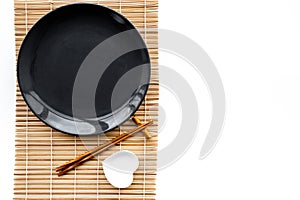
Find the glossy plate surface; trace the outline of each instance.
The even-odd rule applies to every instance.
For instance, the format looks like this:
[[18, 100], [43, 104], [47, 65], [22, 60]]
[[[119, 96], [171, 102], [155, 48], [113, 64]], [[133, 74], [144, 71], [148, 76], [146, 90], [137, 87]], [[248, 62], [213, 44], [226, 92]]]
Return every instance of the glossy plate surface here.
[[99, 134], [110, 130], [120, 125], [135, 113], [145, 97], [150, 82], [150, 58], [145, 43], [137, 30], [124, 16], [106, 7], [90, 4], [73, 4], [61, 7], [49, 13], [36, 23], [29, 32], [23, 42], [19, 53], [17, 70], [20, 89], [26, 102], [35, 115], [46, 124], [62, 132], [71, 134], [84, 135]]

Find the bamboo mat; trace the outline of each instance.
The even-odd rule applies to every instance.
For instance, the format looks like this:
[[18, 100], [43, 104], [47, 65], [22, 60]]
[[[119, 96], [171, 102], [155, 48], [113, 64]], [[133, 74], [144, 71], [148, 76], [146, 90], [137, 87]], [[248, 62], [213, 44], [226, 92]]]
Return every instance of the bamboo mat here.
[[[89, 161], [63, 177], [58, 177], [55, 171], [55, 167], [65, 162], [86, 151], [86, 149], [96, 146], [111, 138], [116, 136], [129, 129], [131, 129], [135, 126], [131, 121], [127, 121], [124, 125], [104, 135], [93, 136], [85, 138], [83, 143], [80, 137], [67, 135], [54, 130], [40, 122], [28, 108], [23, 99], [17, 84], [16, 121], [16, 142], [15, 173], [14, 178], [15, 182], [14, 195], [14, 199], [121, 199], [125, 200], [144, 199], [155, 199], [156, 182], [157, 137], [148, 140], [140, 133], [132, 137], [102, 154], [96, 159]], [[146, 121], [150, 119], [154, 120], [154, 125], [148, 128], [153, 134], [157, 133], [158, 108], [158, 73], [157, 20], [157, 10], [158, 4], [157, 0], [93, 0], [83, 2], [103, 5], [111, 8], [121, 13], [131, 21], [141, 33], [148, 46], [151, 58], [152, 68], [151, 83], [146, 98], [136, 114], [142, 121]], [[104, 176], [101, 162], [108, 156], [121, 149], [133, 151], [139, 157], [140, 165], [135, 174], [133, 183], [128, 189], [116, 189], [109, 184]], [[58, 0], [15, 0], [16, 55], [26, 34], [35, 22], [48, 12], [55, 9], [60, 6], [72, 3], [79, 2], [75, 0], [64, 1]]]

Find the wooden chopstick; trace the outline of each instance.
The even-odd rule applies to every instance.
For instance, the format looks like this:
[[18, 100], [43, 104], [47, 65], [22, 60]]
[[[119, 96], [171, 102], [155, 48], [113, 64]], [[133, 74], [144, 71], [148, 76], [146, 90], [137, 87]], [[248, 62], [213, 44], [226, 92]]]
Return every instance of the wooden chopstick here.
[[[60, 171], [66, 168], [76, 162], [92, 154], [98, 150], [99, 149], [103, 149], [107, 147], [107, 146], [111, 143], [107, 142], [102, 145], [93, 149], [82, 154], [74, 159], [73, 159], [69, 161], [64, 164], [61, 165], [56, 168], [56, 172]], [[117, 140], [121, 138], [122, 137], [116, 137], [109, 142], [113, 143]], [[140, 122], [136, 125], [140, 126], [142, 125], [141, 121], [135, 116], [133, 117], [135, 118]], [[145, 135], [144, 130], [146, 130], [147, 129], [143, 129], [143, 132]], [[124, 134], [120, 136], [125, 136], [125, 134]], [[146, 136], [148, 137], [147, 134]]]
[[[61, 176], [80, 165], [86, 161], [92, 158], [96, 155], [104, 151], [113, 145], [118, 143], [118, 142], [122, 141], [126, 139], [125, 136], [127, 136], [126, 132], [125, 134], [124, 132], [123, 137], [121, 137], [119, 136], [117, 141], [110, 143], [103, 148], [99, 148], [97, 152], [96, 150], [93, 154], [88, 154], [88, 155], [80, 159], [74, 159], [74, 160], [73, 164], [68, 165], [63, 168], [64, 169], [59, 170], [58, 176]], [[97, 146], [96, 148], [98, 148]]]
[[153, 123], [153, 122], [151, 119], [150, 121], [146, 123], [141, 125], [134, 129], [128, 132], [124, 133], [117, 137], [91, 150], [64, 164], [56, 168], [56, 171], [59, 171], [58, 176], [62, 176], [63, 175], [69, 171], [80, 165], [86, 161], [92, 158], [96, 155], [102, 152], [112, 146], [126, 139], [136, 133], [140, 131], [145, 129], [145, 128]]
[[[78, 161], [85, 158], [86, 157], [93, 154], [100, 149], [106, 149], [107, 146], [111, 144], [109, 143], [114, 143], [115, 141], [119, 139], [119, 137], [115, 137], [115, 138], [97, 147], [96, 147], [90, 151], [88, 151], [82, 154], [74, 159], [71, 160], [57, 167], [56, 170], [57, 172], [62, 170], [73, 164]], [[120, 136], [124, 136], [126, 135], [122, 135]]]

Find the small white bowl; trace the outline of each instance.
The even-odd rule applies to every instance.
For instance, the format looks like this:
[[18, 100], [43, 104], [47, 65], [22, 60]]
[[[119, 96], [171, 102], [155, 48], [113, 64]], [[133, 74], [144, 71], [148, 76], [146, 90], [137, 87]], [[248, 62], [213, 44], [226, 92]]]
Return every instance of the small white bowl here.
[[126, 188], [130, 186], [132, 184], [133, 180], [133, 175], [134, 173], [137, 169], [139, 165], [139, 161], [136, 155], [129, 151], [123, 150], [116, 153], [115, 153], [107, 158], [102, 162], [103, 166], [104, 173], [106, 177], [110, 184], [117, 188]]

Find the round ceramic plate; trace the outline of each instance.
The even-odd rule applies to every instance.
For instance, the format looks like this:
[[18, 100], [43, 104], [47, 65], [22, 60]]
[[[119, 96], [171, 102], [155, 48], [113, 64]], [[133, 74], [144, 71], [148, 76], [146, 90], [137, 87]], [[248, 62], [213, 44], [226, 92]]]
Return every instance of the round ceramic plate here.
[[65, 133], [81, 135], [99, 134], [113, 129], [129, 119], [136, 111], [145, 97], [150, 82], [150, 59], [145, 43], [137, 30], [124, 16], [108, 8], [97, 5], [80, 3], [61, 7], [51, 12], [38, 21], [28, 33], [22, 44], [19, 54], [17, 67], [19, 87], [26, 102], [34, 114], [42, 121], [53, 128]]

